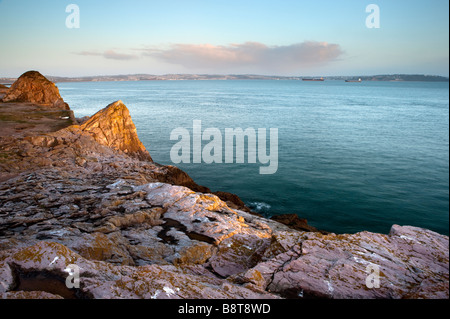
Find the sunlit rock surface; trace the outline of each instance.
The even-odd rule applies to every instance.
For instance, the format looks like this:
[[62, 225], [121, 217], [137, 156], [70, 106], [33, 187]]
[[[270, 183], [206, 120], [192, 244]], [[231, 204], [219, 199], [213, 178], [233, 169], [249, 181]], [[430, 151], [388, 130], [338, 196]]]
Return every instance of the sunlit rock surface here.
[[36, 71], [28, 71], [19, 77], [8, 90], [3, 98], [3, 102], [15, 102], [30, 103], [55, 107], [62, 109], [68, 110], [69, 106], [64, 102], [59, 93], [59, 91], [55, 84], [44, 77], [43, 75]]

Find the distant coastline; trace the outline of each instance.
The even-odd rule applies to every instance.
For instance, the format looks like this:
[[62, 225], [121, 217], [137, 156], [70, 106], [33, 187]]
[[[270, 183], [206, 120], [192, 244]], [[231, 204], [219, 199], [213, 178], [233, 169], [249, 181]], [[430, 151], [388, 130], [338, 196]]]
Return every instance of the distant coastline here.
[[[53, 82], [96, 82], [119, 81], [153, 81], [182, 80], [296, 80], [301, 81], [305, 76], [277, 76], [255, 75], [250, 74], [246, 75], [237, 75], [191, 74], [172, 74], [160, 75], [138, 74], [132, 75], [115, 75], [99, 76], [69, 77], [45, 76]], [[363, 81], [386, 81], [399, 82], [412, 81], [435, 82], [449, 82], [449, 78], [441, 76], [433, 75], [407, 74], [387, 74], [389, 75], [357, 76], [323, 76], [324, 80], [335, 81], [356, 80], [360, 78]], [[0, 84], [9, 84], [14, 82], [17, 78], [0, 77]]]

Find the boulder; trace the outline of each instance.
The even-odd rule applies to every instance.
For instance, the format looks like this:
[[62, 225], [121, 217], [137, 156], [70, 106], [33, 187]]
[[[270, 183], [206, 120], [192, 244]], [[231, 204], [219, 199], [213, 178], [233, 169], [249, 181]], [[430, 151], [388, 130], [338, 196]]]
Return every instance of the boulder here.
[[2, 100], [4, 102], [14, 102], [31, 103], [40, 105], [53, 107], [66, 110], [70, 109], [67, 103], [66, 104], [60, 95], [59, 90], [54, 83], [49, 80], [37, 71], [28, 71], [19, 77], [12, 85]]
[[145, 161], [152, 161], [152, 158], [138, 137], [136, 128], [131, 118], [128, 108], [119, 100], [109, 105], [95, 114], [88, 120], [80, 126], [81, 130], [88, 133], [100, 144], [122, 151], [127, 154]]

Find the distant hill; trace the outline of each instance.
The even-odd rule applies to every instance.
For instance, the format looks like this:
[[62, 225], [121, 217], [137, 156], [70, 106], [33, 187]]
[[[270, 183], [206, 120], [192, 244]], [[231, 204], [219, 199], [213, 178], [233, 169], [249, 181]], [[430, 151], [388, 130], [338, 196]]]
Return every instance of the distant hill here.
[[386, 75], [362, 76], [351, 76], [333, 77], [329, 77], [329, 79], [338, 80], [356, 80], [360, 78], [364, 81], [411, 81], [434, 82], [449, 82], [449, 78], [447, 77], [432, 75], [408, 74], [390, 74]]
[[[302, 80], [303, 76], [277, 76], [255, 75], [248, 74], [246, 75], [232, 75], [196, 74], [171, 74], [161, 75], [139, 74], [132, 75], [122, 75], [100, 76], [72, 77], [66, 77], [46, 76], [51, 82], [88, 82], [111, 81], [141, 81], [164, 80]], [[356, 80], [360, 78], [364, 81], [413, 81], [436, 82], [449, 82], [449, 78], [447, 77], [432, 75], [408, 74], [391, 74], [387, 75], [359, 76], [317, 76], [319, 77], [323, 77], [327, 80], [341, 81], [348, 80]], [[0, 84], [12, 84], [16, 79], [14, 78], [0, 78]]]

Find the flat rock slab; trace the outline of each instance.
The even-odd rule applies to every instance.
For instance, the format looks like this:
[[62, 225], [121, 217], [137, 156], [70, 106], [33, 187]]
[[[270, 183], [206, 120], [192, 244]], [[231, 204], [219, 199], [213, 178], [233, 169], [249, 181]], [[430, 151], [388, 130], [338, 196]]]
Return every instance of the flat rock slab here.
[[[204, 298], [225, 299], [271, 299], [279, 297], [265, 292], [257, 292], [231, 283], [226, 280], [196, 274], [192, 271], [169, 265], [152, 265], [135, 267], [123, 266], [113, 266], [107, 262], [91, 261], [84, 258], [60, 244], [48, 242], [41, 242], [27, 248], [11, 251], [8, 256], [0, 254], [0, 298], [19, 298], [23, 297], [32, 298], [57, 298], [62, 295], [68, 298], [95, 299], [112, 299], [116, 298], [137, 299], [200, 299]], [[79, 275], [79, 287], [67, 288], [66, 281], [74, 282], [68, 275], [73, 274], [76, 269]], [[33, 293], [26, 291], [16, 291], [21, 287], [28, 287], [34, 291]], [[40, 278], [44, 280], [34, 280]]]
[[[140, 185], [121, 179], [108, 184], [82, 187], [72, 180], [70, 186], [60, 179], [50, 184], [50, 180], [58, 175], [39, 178], [37, 172], [31, 177], [37, 182], [47, 180], [52, 187], [48, 191], [78, 190], [86, 193], [84, 203], [71, 191], [61, 196], [38, 198], [32, 185], [16, 197], [8, 196], [15, 180], [7, 181], [8, 187], [0, 191], [2, 202], [0, 212], [7, 212], [1, 225], [8, 236], [0, 242], [0, 281], [4, 283], [4, 297], [12, 298], [19, 287], [12, 285], [22, 273], [29, 273], [28, 278], [41, 274], [58, 257], [58, 262], [75, 263], [85, 270], [84, 289], [75, 296], [41, 287], [42, 291], [66, 297], [89, 298], [243, 298], [251, 297], [322, 298], [342, 299], [365, 298], [448, 298], [449, 278], [449, 237], [422, 228], [394, 225], [388, 235], [365, 232], [354, 234], [326, 234], [293, 230], [282, 224], [230, 208], [215, 195], [194, 192], [188, 188], [158, 182]], [[25, 205], [19, 212], [15, 209], [22, 200], [32, 202], [37, 199], [41, 206]], [[61, 268], [50, 275], [51, 280], [58, 280], [63, 272]], [[182, 282], [190, 282], [184, 287]]]
[[69, 110], [63, 110], [56, 108], [46, 107], [29, 103], [0, 103], [0, 119], [1, 123], [0, 130], [0, 136], [17, 137], [29, 136], [54, 132], [74, 124], [74, 118], [73, 111]]
[[417, 227], [394, 225], [388, 235], [365, 232], [354, 234], [337, 235], [335, 234], [323, 235], [319, 233], [306, 233], [285, 252], [255, 266], [252, 271], [259, 271], [266, 280], [263, 287], [273, 292], [277, 292], [286, 297], [297, 298], [370, 299], [374, 298], [393, 299], [418, 298], [448, 298], [449, 280], [449, 237]]

